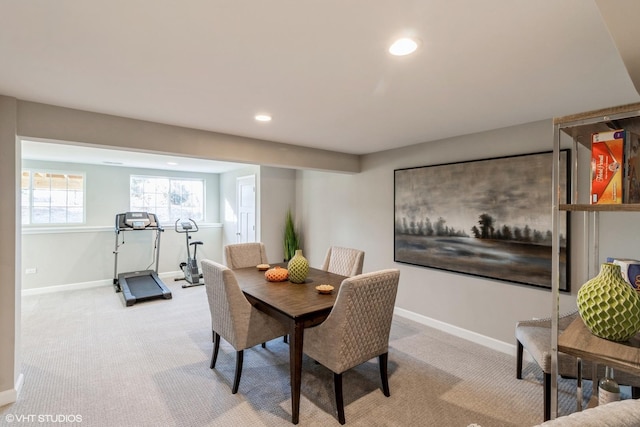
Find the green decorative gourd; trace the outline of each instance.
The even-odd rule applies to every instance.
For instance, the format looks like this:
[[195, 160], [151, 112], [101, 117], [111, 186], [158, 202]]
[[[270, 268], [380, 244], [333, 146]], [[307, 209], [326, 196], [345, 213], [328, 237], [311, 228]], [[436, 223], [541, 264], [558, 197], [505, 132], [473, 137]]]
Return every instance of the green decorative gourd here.
[[640, 294], [624, 281], [621, 274], [620, 266], [612, 263], [603, 263], [599, 274], [585, 283], [580, 289], [577, 296], [577, 303], [579, 312], [585, 324], [594, 335], [606, 339], [619, 342], [628, 340], [640, 331]]
[[309, 269], [309, 264], [306, 258], [302, 254], [302, 250], [296, 250], [294, 255], [289, 262], [287, 267], [289, 272], [289, 281], [293, 283], [303, 283], [308, 275]]

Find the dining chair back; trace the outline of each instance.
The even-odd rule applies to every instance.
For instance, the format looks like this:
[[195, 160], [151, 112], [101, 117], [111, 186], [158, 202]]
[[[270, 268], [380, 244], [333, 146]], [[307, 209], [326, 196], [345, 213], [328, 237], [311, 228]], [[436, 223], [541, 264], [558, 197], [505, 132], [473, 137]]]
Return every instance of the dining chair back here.
[[328, 271], [332, 273], [350, 277], [357, 275], [362, 274], [365, 251], [356, 249], [333, 246], [328, 249], [322, 268], [322, 270]]
[[286, 326], [275, 319], [258, 310], [251, 305], [243, 293], [232, 270], [225, 266], [210, 260], [205, 259], [201, 262], [205, 287], [211, 315], [211, 324], [214, 346], [210, 365], [211, 369], [215, 368], [221, 337], [236, 349], [236, 371], [232, 390], [233, 394], [237, 393], [242, 371], [243, 357], [243, 351], [258, 344], [264, 343], [288, 333]]
[[398, 269], [388, 269], [359, 275], [344, 280], [339, 289], [334, 306], [326, 320], [318, 326], [305, 330], [303, 349], [304, 353], [333, 372], [336, 402], [339, 423], [344, 424], [345, 420], [342, 387], [342, 373], [373, 358], [378, 357], [381, 381], [385, 397], [390, 395], [388, 381], [387, 369], [389, 337], [400, 273]]
[[225, 261], [227, 266], [232, 269], [250, 267], [254, 267], [260, 264], [264, 264], [268, 263], [266, 253], [265, 245], [261, 242], [253, 242], [249, 243], [243, 243], [226, 245], [224, 249], [225, 255]]

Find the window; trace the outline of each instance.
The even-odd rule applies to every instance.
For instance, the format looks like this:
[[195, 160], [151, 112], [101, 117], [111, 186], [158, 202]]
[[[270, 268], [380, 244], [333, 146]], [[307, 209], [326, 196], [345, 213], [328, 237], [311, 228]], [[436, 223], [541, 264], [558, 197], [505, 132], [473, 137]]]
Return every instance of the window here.
[[156, 214], [160, 223], [172, 223], [181, 218], [183, 219], [190, 218], [197, 221], [204, 220], [204, 180], [198, 179], [175, 178], [131, 175], [130, 180], [130, 211], [142, 211]]
[[21, 181], [21, 194], [22, 224], [26, 225], [33, 224], [80, 224], [84, 222], [84, 174], [73, 172], [55, 172], [23, 170]]

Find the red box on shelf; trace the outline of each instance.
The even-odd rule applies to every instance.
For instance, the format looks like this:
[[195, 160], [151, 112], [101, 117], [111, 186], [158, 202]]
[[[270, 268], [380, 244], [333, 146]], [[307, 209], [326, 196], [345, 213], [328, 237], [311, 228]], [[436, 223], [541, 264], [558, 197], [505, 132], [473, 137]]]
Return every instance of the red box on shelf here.
[[591, 196], [590, 200], [591, 204], [621, 204], [623, 201], [623, 180], [624, 148], [625, 130], [614, 130], [616, 131], [602, 132], [592, 134], [591, 149]]

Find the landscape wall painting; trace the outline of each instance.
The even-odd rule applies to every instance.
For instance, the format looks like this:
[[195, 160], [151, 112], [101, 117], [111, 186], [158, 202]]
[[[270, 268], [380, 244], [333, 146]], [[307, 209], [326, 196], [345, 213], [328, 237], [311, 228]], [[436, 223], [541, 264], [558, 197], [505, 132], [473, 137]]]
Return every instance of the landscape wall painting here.
[[[394, 258], [398, 262], [484, 277], [509, 282], [551, 289], [552, 253], [552, 174], [553, 156], [551, 152], [540, 153], [394, 170], [395, 206]], [[561, 212], [559, 226], [561, 252], [560, 257], [560, 291], [569, 292], [567, 272], [568, 247], [567, 243], [568, 215]], [[568, 176], [567, 160], [568, 149], [560, 152], [561, 163], [560, 183], [564, 193], [560, 196], [563, 204], [566, 200]]]

